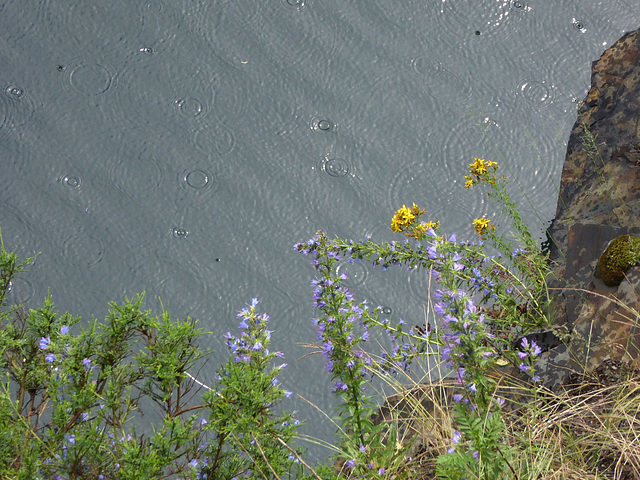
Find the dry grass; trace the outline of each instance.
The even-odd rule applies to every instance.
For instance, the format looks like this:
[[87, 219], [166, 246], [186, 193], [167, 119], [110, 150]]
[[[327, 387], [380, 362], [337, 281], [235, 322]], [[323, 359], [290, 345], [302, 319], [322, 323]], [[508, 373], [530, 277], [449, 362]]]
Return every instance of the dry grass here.
[[[556, 393], [540, 389], [535, 400], [519, 404], [514, 401], [504, 415], [509, 434], [507, 441], [517, 452], [511, 458], [511, 465], [519, 479], [578, 479], [582, 480], [609, 479], [623, 480], [640, 479], [640, 371], [619, 362], [608, 362], [588, 375], [574, 375], [561, 391]], [[456, 384], [444, 381], [428, 385], [417, 385], [389, 398], [377, 420], [397, 425], [400, 442], [413, 443], [402, 463], [402, 471], [390, 471], [388, 478], [404, 478], [427, 479], [435, 478], [435, 458], [447, 450], [454, 429], [448, 406]]]

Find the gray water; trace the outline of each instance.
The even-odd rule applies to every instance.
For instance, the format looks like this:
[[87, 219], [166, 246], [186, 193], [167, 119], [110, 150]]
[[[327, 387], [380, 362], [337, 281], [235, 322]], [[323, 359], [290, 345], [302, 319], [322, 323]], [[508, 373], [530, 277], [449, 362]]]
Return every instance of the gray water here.
[[[13, 301], [36, 307], [49, 291], [58, 307], [88, 319], [105, 317], [108, 302], [146, 291], [147, 306], [159, 312], [158, 296], [173, 316], [199, 318], [204, 329], [215, 332], [205, 346], [214, 349], [216, 362], [225, 359], [224, 332], [237, 331], [235, 313], [255, 296], [270, 315], [274, 346], [287, 354], [289, 366], [281, 382], [323, 409], [331, 409], [331, 384], [319, 358], [296, 359], [308, 352], [296, 342], [314, 342], [310, 285], [314, 270], [292, 248], [322, 228], [332, 235], [361, 239], [370, 233], [375, 241], [395, 238], [388, 228], [394, 211], [404, 204], [418, 203], [449, 232], [473, 239], [472, 219], [485, 215], [502, 222], [480, 189], [464, 190], [466, 168], [476, 155], [499, 162], [505, 175], [516, 178], [511, 192], [538, 237], [555, 213], [558, 185], [568, 137], [580, 101], [589, 89], [591, 63], [625, 32], [640, 27], [640, 8], [634, 0], [579, 1], [435, 0], [302, 0], [127, 0], [0, 0], [0, 226], [7, 248], [16, 248], [23, 256], [42, 251], [35, 265], [12, 286]], [[393, 318], [422, 324], [428, 283], [420, 273], [373, 271], [362, 264], [347, 268], [356, 297], [389, 307]], [[335, 429], [301, 399], [290, 404], [308, 424], [304, 432], [329, 440]], [[214, 380], [214, 361], [198, 374], [204, 383]], [[312, 447], [316, 456], [327, 452]]]

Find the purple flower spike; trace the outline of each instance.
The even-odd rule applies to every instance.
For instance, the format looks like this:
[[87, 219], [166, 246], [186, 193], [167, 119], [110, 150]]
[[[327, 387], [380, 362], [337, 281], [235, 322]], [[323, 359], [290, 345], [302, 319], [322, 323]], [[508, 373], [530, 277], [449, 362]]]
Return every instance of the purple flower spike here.
[[45, 350], [43, 349], [47, 349], [51, 341], [49, 336], [45, 337], [42, 337], [39, 343], [39, 348]]

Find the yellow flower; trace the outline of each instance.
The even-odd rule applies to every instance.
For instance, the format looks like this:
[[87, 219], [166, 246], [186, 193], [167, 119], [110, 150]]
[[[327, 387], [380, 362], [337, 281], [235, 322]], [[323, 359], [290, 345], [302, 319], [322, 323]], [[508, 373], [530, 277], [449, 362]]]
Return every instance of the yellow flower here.
[[486, 172], [487, 170], [485, 162], [485, 160], [477, 157], [475, 158], [474, 159], [474, 163], [470, 164], [469, 166], [470, 172], [479, 175]]
[[472, 178], [469, 176], [465, 176], [464, 178], [466, 179], [465, 186], [466, 189], [468, 189], [473, 186], [474, 183]]
[[431, 221], [424, 224], [423, 225], [425, 229], [425, 231], [428, 231], [430, 229], [435, 229], [439, 227], [439, 222], [437, 221], [435, 222]]
[[411, 231], [405, 232], [405, 236], [410, 238], [423, 239], [426, 235], [429, 229], [435, 229], [439, 227], [439, 222], [428, 221], [430, 222], [422, 222], [418, 224], [413, 224], [407, 229]]
[[491, 227], [495, 229], [496, 228], [492, 225], [490, 220], [486, 218], [482, 218], [480, 219], [475, 219], [473, 222], [474, 228], [479, 235], [483, 235], [488, 228]]
[[477, 177], [479, 177], [488, 172], [488, 168], [493, 168], [494, 172], [498, 167], [497, 162], [489, 161], [476, 157], [475, 157], [473, 163], [469, 165], [469, 173]]
[[[395, 214], [391, 222], [391, 230], [394, 232], [400, 232], [406, 230], [410, 224], [415, 220], [416, 214], [412, 210], [407, 208], [404, 204]], [[418, 207], [414, 203], [414, 209], [419, 211]]]

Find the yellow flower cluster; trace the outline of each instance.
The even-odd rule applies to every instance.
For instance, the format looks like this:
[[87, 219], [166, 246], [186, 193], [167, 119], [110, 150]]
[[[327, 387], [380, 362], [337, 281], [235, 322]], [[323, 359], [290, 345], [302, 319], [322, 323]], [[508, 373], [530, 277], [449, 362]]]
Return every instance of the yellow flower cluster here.
[[414, 202], [413, 208], [409, 209], [404, 205], [397, 211], [396, 211], [391, 223], [391, 230], [394, 232], [400, 232], [406, 230], [413, 222], [418, 215], [424, 213], [424, 209], [421, 210]]
[[482, 236], [486, 231], [489, 228], [495, 230], [495, 226], [493, 225], [489, 219], [483, 217], [483, 218], [473, 220], [473, 224], [474, 228], [478, 234]]
[[489, 161], [476, 157], [475, 156], [474, 162], [469, 165], [469, 171], [470, 175], [465, 175], [465, 188], [468, 189], [474, 185], [474, 181], [484, 180], [491, 184], [495, 183], [495, 174], [491, 175], [490, 177], [486, 175], [491, 168], [494, 172], [497, 170], [498, 166], [497, 162]]
[[427, 222], [418, 222], [420, 216], [425, 213], [425, 210], [420, 208], [414, 203], [412, 208], [407, 208], [405, 204], [399, 210], [395, 212], [391, 222], [391, 230], [394, 232], [405, 232], [406, 237], [423, 238], [429, 229], [433, 228], [434, 229], [439, 227], [439, 222], [435, 222], [431, 221]]

